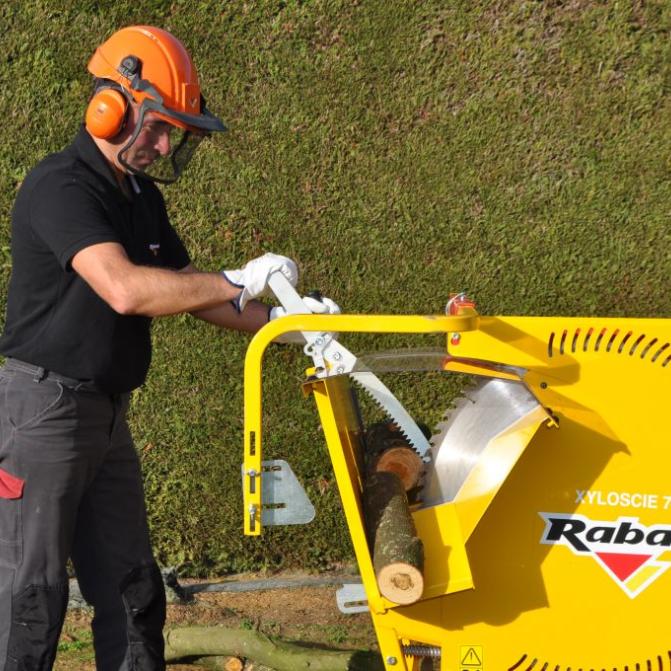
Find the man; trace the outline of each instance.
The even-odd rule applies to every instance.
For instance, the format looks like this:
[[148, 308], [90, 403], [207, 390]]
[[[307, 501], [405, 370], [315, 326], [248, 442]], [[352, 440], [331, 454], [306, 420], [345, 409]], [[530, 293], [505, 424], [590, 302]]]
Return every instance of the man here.
[[[167, 31], [138, 25], [118, 31], [96, 50], [87, 68], [95, 77], [95, 91], [87, 110], [86, 122], [70, 147], [40, 162], [21, 185], [12, 216], [12, 268], [4, 336], [0, 340], [0, 353], [7, 358], [0, 380], [0, 671], [46, 671], [52, 667], [67, 602], [66, 561], [72, 559], [83, 595], [94, 608], [93, 633], [98, 671], [152, 671], [164, 668], [162, 630], [165, 614], [163, 584], [150, 547], [139, 465], [125, 418], [130, 391], [143, 384], [151, 358], [150, 329], [151, 317], [186, 312], [223, 327], [253, 332], [281, 312], [253, 299], [266, 291], [269, 274], [280, 270], [295, 285], [298, 274], [293, 260], [269, 253], [236, 270], [219, 274], [198, 272], [168, 219], [163, 198], [153, 181], [175, 181], [199, 142], [210, 133], [226, 130], [204, 105], [195, 68], [183, 45]], [[337, 310], [328, 300], [309, 304], [320, 312]]]

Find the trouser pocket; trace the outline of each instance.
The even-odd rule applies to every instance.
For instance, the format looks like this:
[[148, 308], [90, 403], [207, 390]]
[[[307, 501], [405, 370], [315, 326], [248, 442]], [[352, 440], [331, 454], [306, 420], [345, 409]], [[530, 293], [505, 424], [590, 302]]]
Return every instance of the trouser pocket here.
[[41, 382], [37, 382], [24, 376], [14, 376], [6, 382], [4, 396], [5, 404], [4, 413], [11, 427], [16, 431], [26, 430], [37, 425], [42, 420], [46, 420], [62, 406], [66, 399], [65, 389], [62, 383], [48, 379]]
[[22, 532], [21, 509], [24, 481], [0, 467], [0, 565], [9, 568], [16, 568], [22, 562]]

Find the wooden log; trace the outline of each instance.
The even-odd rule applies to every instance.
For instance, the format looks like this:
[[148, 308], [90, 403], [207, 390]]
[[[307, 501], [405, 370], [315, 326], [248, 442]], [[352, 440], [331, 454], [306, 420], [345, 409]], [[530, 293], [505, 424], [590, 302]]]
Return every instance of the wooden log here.
[[406, 605], [420, 600], [424, 587], [423, 572], [424, 556], [422, 541], [418, 538], [412, 517], [409, 510], [407, 497], [400, 479], [395, 473], [385, 472], [377, 472], [370, 475], [364, 484], [363, 501], [364, 514], [377, 582], [381, 594], [394, 603]]
[[277, 671], [270, 667], [248, 660], [246, 661], [243, 671]]
[[166, 661], [170, 663], [191, 663], [207, 667], [207, 659], [213, 657], [236, 657], [248, 660], [253, 660], [255, 664], [266, 666], [277, 671], [384, 671], [384, 665], [378, 653], [359, 651], [339, 651], [310, 648], [267, 637], [262, 632], [214, 626], [192, 626], [168, 629], [165, 633], [165, 651]]
[[377, 455], [372, 459], [371, 466], [371, 472], [391, 472], [398, 475], [403, 485], [405, 492], [409, 491], [418, 485], [424, 469], [424, 465], [421, 458], [418, 453], [403, 440], [395, 440], [390, 447]]
[[[189, 664], [212, 671], [252, 671], [252, 665], [246, 666], [242, 660], [237, 657], [221, 656], [209, 656], [189, 659]], [[180, 660], [180, 664], [184, 664], [184, 660]], [[276, 671], [269, 668], [265, 667], [270, 671]]]

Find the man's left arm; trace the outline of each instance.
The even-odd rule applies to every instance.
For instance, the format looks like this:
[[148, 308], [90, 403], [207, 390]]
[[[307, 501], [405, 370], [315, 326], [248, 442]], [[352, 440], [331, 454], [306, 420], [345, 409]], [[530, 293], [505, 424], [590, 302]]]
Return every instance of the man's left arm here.
[[[190, 312], [193, 316], [223, 328], [249, 332], [256, 332], [269, 321], [269, 306], [259, 301], [251, 300], [246, 305], [242, 312], [238, 312], [230, 301], [214, 307]], [[187, 273], [199, 272], [197, 268], [190, 264], [183, 268], [178, 272]]]

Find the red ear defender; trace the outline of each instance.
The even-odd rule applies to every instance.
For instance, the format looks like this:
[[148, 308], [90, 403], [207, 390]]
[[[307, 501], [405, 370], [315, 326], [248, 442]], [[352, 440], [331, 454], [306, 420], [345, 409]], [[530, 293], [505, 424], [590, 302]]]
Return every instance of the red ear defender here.
[[119, 133], [123, 126], [127, 108], [127, 100], [120, 91], [113, 89], [103, 89], [94, 94], [87, 107], [85, 119], [86, 127], [93, 136], [100, 139], [110, 139]]

